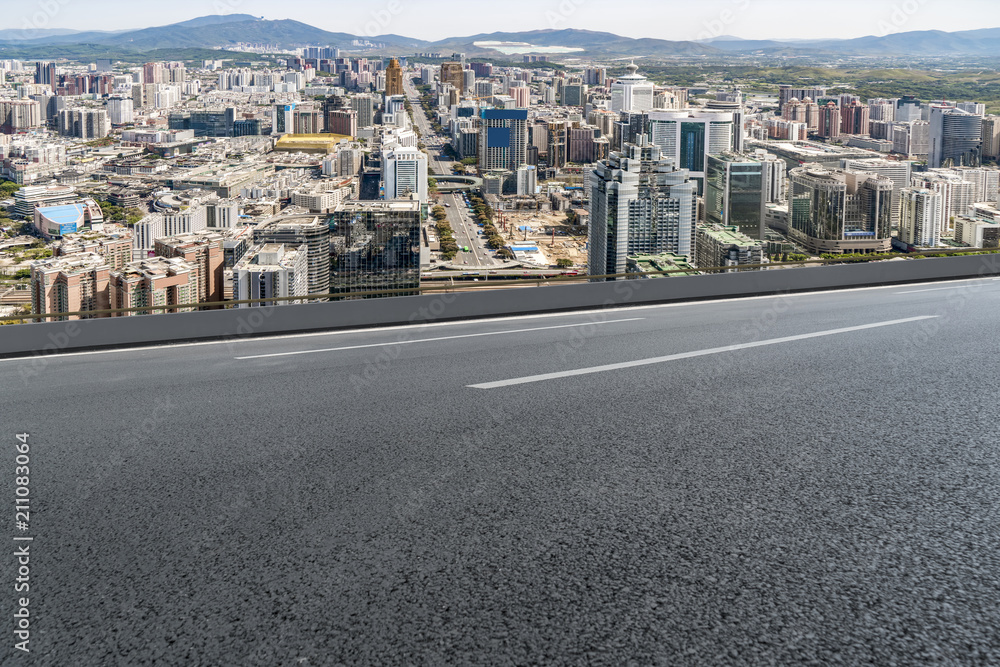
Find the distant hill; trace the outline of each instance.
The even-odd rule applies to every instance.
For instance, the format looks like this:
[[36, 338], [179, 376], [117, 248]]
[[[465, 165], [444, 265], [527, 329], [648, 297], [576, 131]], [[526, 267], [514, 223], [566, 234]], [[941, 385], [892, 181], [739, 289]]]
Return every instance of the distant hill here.
[[[265, 20], [245, 14], [207, 16], [169, 25], [115, 33], [89, 32], [46, 36], [19, 42], [20, 46], [87, 44], [142, 50], [170, 48], [203, 48], [226, 47], [241, 42], [257, 42], [277, 44], [284, 47], [290, 47], [311, 44], [322, 44], [334, 46], [349, 46], [357, 37], [348, 33], [331, 32], [293, 20]], [[412, 48], [424, 43], [420, 40], [382, 36], [379, 41], [405, 48]]]
[[37, 39], [47, 37], [77, 34], [79, 31], [68, 29], [0, 29], [0, 41], [15, 40]]
[[[502, 54], [496, 50], [475, 46], [476, 42], [497, 41], [522, 42], [541, 47], [566, 47], [580, 49], [576, 54], [593, 57], [722, 56], [728, 54], [885, 56], [889, 55], [952, 56], [1000, 54], [1000, 27], [958, 32], [918, 31], [843, 40], [749, 40], [727, 35], [701, 41], [675, 41], [652, 38], [634, 39], [607, 32], [573, 29], [486, 33], [453, 37], [433, 42], [392, 34], [359, 38], [386, 44], [386, 52], [403, 54], [415, 50], [454, 51], [500, 58]], [[23, 31], [12, 29], [0, 30], [0, 53], [51, 46], [54, 54], [119, 49], [138, 52], [160, 49], [206, 49], [231, 47], [238, 42], [256, 42], [276, 44], [284, 48], [312, 45], [336, 46], [348, 51], [358, 36], [344, 32], [330, 31], [294, 20], [268, 20], [247, 14], [205, 16], [169, 25], [117, 32], [55, 30]]]
[[870, 36], [846, 40], [832, 40], [820, 42], [798, 43], [796, 46], [823, 49], [851, 55], [967, 55], [996, 53], [1000, 48], [1000, 29], [985, 29], [981, 30], [949, 33], [941, 31], [914, 31], [883, 36]]

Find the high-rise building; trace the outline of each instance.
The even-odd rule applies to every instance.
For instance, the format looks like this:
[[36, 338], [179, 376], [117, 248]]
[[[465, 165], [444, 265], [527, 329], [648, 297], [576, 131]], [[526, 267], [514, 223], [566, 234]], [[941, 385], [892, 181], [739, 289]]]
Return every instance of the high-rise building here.
[[48, 85], [54, 90], [58, 83], [55, 64], [51, 62], [36, 62], [35, 79], [35, 84]]
[[490, 63], [474, 62], [470, 64], [470, 68], [478, 78], [488, 78], [492, 76], [493, 72], [493, 65]]
[[106, 137], [111, 132], [111, 125], [108, 113], [105, 109], [74, 109], [61, 111], [59, 115], [59, 133], [63, 136], [75, 137], [83, 139], [100, 139]]
[[895, 123], [892, 130], [893, 152], [904, 155], [912, 159], [927, 159], [929, 148], [929, 122], [918, 120], [904, 123]]
[[869, 117], [871, 121], [883, 121], [890, 122], [895, 121], [895, 113], [898, 100], [881, 98], [868, 99]]
[[709, 156], [704, 195], [706, 221], [721, 227], [735, 227], [742, 233], [754, 239], [764, 239], [766, 234], [765, 214], [768, 188], [767, 179], [771, 172], [760, 159], [734, 153], [723, 153]]
[[782, 108], [781, 117], [786, 120], [805, 123], [806, 121], [806, 107], [801, 103], [799, 99], [793, 97], [787, 101]]
[[330, 293], [348, 295], [352, 293], [374, 291], [385, 292], [381, 296], [400, 296], [413, 293], [420, 280], [420, 235], [422, 212], [421, 204], [414, 200], [367, 202], [354, 201], [341, 203], [329, 219], [331, 239], [331, 266]]
[[385, 96], [404, 95], [403, 78], [403, 74], [399, 62], [396, 58], [391, 58], [388, 66], [385, 71], [386, 82], [385, 91]]
[[585, 70], [584, 77], [584, 83], [595, 86], [603, 86], [606, 84], [607, 74], [606, 68], [600, 67], [589, 67]]
[[445, 62], [441, 64], [440, 73], [440, 79], [441, 83], [450, 83], [456, 90], [460, 91], [464, 90], [464, 83], [463, 66], [461, 62]]
[[589, 178], [591, 184], [588, 239], [589, 243], [589, 274], [594, 276], [626, 273], [628, 255], [672, 253], [691, 256], [694, 250], [694, 233], [697, 215], [697, 197], [695, 184], [691, 182], [685, 169], [676, 169], [673, 161], [663, 156], [658, 146], [649, 144], [641, 145], [629, 144], [624, 152], [613, 152], [607, 160], [599, 161]]
[[918, 121], [922, 119], [921, 104], [919, 100], [912, 96], [903, 96], [896, 101], [896, 107], [894, 117], [895, 122], [907, 122]]
[[[81, 253], [72, 255], [36, 261], [31, 264], [31, 284], [32, 310], [34, 314], [79, 312], [105, 310], [109, 308], [108, 284], [111, 268], [103, 256], [95, 253]], [[51, 319], [55, 321], [86, 319], [88, 315], [71, 315]]]
[[111, 269], [120, 269], [126, 264], [132, 261], [132, 235], [130, 231], [122, 232], [106, 233], [90, 230], [68, 235], [50, 245], [54, 257], [65, 257], [90, 253], [100, 255]]
[[516, 110], [484, 109], [480, 113], [479, 168], [483, 171], [505, 170], [512, 171], [522, 164], [526, 163], [527, 133], [528, 110]]
[[369, 127], [374, 125], [375, 105], [375, 100], [371, 95], [365, 94], [357, 95], [351, 98], [351, 108], [357, 113], [357, 128]]
[[706, 169], [707, 156], [733, 150], [735, 129], [733, 113], [724, 111], [683, 110], [679, 111], [649, 111], [649, 134], [651, 142], [659, 147], [665, 159], [672, 159], [678, 168], [687, 170], [692, 180], [698, 183], [699, 191], [703, 190]]
[[33, 100], [0, 100], [0, 134], [13, 134], [39, 127], [42, 123], [40, 102]]
[[[974, 203], [986, 202], [996, 203], [1000, 192], [1000, 171], [994, 168], [980, 167], [955, 167], [947, 172], [957, 174], [962, 180], [975, 184]], [[938, 170], [931, 170], [932, 174]], [[965, 210], [959, 212], [964, 214]]]
[[832, 140], [840, 138], [842, 123], [842, 116], [839, 108], [834, 102], [829, 102], [818, 110], [819, 116], [817, 134], [821, 137]]
[[611, 88], [611, 110], [615, 112], [632, 111], [639, 112], [653, 110], [654, 85], [643, 76], [638, 74], [638, 66], [631, 62], [627, 67], [628, 73], [616, 79]]
[[900, 190], [901, 204], [901, 215], [899, 227], [899, 239], [905, 243], [920, 247], [932, 247], [940, 244], [942, 219], [941, 210], [943, 204], [941, 194], [927, 189], [907, 187]]
[[[180, 258], [151, 257], [130, 263], [121, 269], [111, 271], [109, 281], [109, 300], [112, 309], [137, 308], [152, 306], [177, 306], [197, 303], [199, 289], [197, 268]], [[194, 311], [192, 307], [150, 310], [139, 310], [116, 314], [116, 316], [127, 316]]]
[[970, 207], [978, 200], [977, 183], [972, 179], [966, 180], [960, 172], [951, 170], [933, 170], [926, 172], [914, 173], [911, 178], [912, 187], [934, 191], [941, 195], [940, 224], [942, 234], [947, 234], [953, 226], [953, 218], [967, 214]]
[[857, 135], [868, 135], [870, 130], [869, 126], [870, 122], [870, 114], [868, 106], [856, 101], [841, 107], [841, 126], [840, 130], [842, 134]]
[[810, 164], [790, 170], [791, 190], [789, 197], [789, 234], [813, 253], [848, 253], [887, 252], [891, 246], [892, 204], [891, 199], [893, 181], [875, 173], [827, 169], [817, 164]]
[[330, 282], [330, 228], [326, 222], [313, 215], [273, 219], [261, 223], [253, 230], [253, 243], [258, 244], [283, 244], [290, 247], [297, 248], [302, 245], [307, 245], [308, 294], [328, 294]]
[[568, 133], [567, 161], [586, 164], [592, 163], [599, 159], [605, 159], [607, 155], [597, 156], [598, 142], [601, 135], [600, 129], [594, 126], [585, 126], [577, 128], [569, 128]]
[[[180, 258], [151, 257], [127, 264], [121, 269], [113, 270], [110, 277], [108, 295], [112, 308], [141, 308], [145, 306], [179, 306], [197, 303], [199, 290], [197, 268]], [[169, 313], [189, 312], [197, 309], [190, 307], [152, 310], [141, 310], [115, 314], [116, 317]]]
[[153, 84], [166, 83], [169, 77], [165, 74], [165, 70], [162, 63], [158, 62], [152, 62], [144, 64], [143, 68], [143, 84]]
[[568, 124], [563, 120], [550, 120], [545, 122], [546, 128], [547, 145], [546, 160], [548, 166], [558, 168], [564, 167], [568, 156], [567, 152], [568, 146]]
[[779, 203], [787, 201], [786, 188], [787, 165], [784, 160], [762, 149], [755, 149], [752, 154], [754, 158], [760, 162], [764, 171], [764, 196], [766, 204]]
[[515, 108], [528, 108], [530, 105], [530, 88], [522, 83], [523, 84], [510, 87], [509, 94], [514, 100]]
[[202, 303], [212, 301], [221, 301], [223, 297], [223, 272], [224, 268], [223, 245], [224, 237], [220, 234], [207, 231], [162, 238], [155, 241], [154, 251], [157, 256], [169, 258], [177, 257], [187, 261], [198, 271], [198, 289], [197, 302]]
[[385, 150], [382, 160], [382, 177], [385, 200], [403, 199], [414, 193], [421, 204], [426, 204], [428, 195], [427, 186], [428, 182], [427, 155], [415, 147], [401, 147], [397, 145], [389, 145]]
[[979, 166], [982, 155], [982, 117], [959, 109], [934, 105], [930, 108], [929, 149], [928, 163], [931, 168], [946, 166]]
[[326, 123], [327, 131], [334, 134], [356, 137], [358, 128], [357, 117], [357, 112], [350, 109], [340, 109], [327, 111], [327, 119]]
[[644, 134], [647, 141], [651, 135], [650, 120], [649, 112], [622, 112], [618, 121], [614, 123], [612, 139], [612, 150], [621, 151], [625, 149], [625, 145], [631, 143], [642, 143]]
[[570, 106], [577, 106], [581, 107], [585, 105], [587, 101], [588, 88], [586, 84], [568, 84], [563, 86], [562, 101], [563, 105]]
[[984, 158], [988, 158], [994, 160], [1000, 159], [1000, 116], [994, 115], [984, 116], [982, 123], [982, 154]]
[[[309, 248], [305, 244], [297, 246], [275, 243], [265, 243], [251, 248], [235, 265], [232, 270], [233, 282], [233, 300], [240, 301], [307, 296], [309, 292], [308, 261]], [[285, 300], [260, 303], [238, 304], [238, 308], [263, 307], [303, 303], [297, 300]]]
[[131, 98], [119, 96], [111, 96], [107, 102], [107, 108], [109, 119], [112, 125], [119, 125], [134, 123], [133, 102]]
[[529, 165], [522, 165], [516, 170], [517, 188], [517, 195], [522, 196], [532, 196], [535, 194], [537, 185], [537, 167]]
[[986, 108], [984, 103], [968, 102], [960, 102], [955, 105], [958, 109], [968, 112], [968, 113], [984, 117]]
[[815, 101], [819, 101], [821, 97], [826, 97], [826, 88], [821, 87], [803, 88], [797, 88], [790, 85], [780, 85], [779, 90], [779, 112], [783, 112], [785, 106], [793, 97], [801, 101], [808, 97]]
[[475, 83], [474, 96], [488, 102], [490, 98], [494, 95], [494, 82], [487, 80], [480, 80]]
[[141, 258], [152, 253], [155, 247], [156, 240], [166, 237], [197, 232], [207, 229], [207, 210], [204, 205], [195, 204], [183, 210], [174, 210], [164, 213], [153, 213], [145, 216], [133, 226], [133, 247], [137, 256]]
[[888, 178], [893, 181], [892, 203], [893, 226], [898, 227], [900, 219], [900, 194], [902, 189], [910, 187], [912, 171], [912, 161], [890, 160], [879, 158], [842, 159], [840, 166], [843, 169], [876, 173]]

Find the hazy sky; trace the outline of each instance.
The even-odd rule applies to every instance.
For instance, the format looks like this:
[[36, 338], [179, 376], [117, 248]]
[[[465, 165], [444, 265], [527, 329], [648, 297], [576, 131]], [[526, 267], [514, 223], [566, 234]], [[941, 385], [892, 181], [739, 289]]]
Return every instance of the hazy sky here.
[[988, 26], [983, 24], [984, 18], [996, 14], [997, 0], [839, 0], [821, 5], [807, 0], [501, 0], [494, 2], [463, 0], [376, 0], [372, 2], [321, 0], [176, 0], [145, 4], [130, 0], [4, 0], [4, 18], [0, 28], [59, 28], [117, 30], [163, 25], [209, 14], [247, 13], [270, 19], [292, 18], [328, 30], [370, 35], [392, 33], [430, 40], [488, 32], [572, 28], [607, 31], [635, 38], [647, 37], [678, 40], [701, 39], [730, 34], [746, 38], [797, 38], [850, 37], [914, 30], [967, 30], [1000, 26], [1000, 16]]

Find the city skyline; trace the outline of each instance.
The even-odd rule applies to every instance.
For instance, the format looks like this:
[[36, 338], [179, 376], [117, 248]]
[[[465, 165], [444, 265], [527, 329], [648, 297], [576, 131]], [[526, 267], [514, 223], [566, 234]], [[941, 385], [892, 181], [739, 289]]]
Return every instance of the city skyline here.
[[[322, 7], [299, 0], [283, 3], [280, 14], [276, 14], [273, 5], [255, 0], [222, 0], [209, 7], [192, 0], [179, 0], [172, 5], [176, 20], [165, 20], [162, 13], [117, 0], [100, 2], [101, 12], [95, 12], [94, 2], [83, 5], [61, 0], [47, 10], [32, 4], [12, 8], [8, 13], [10, 29], [40, 30], [44, 29], [126, 31], [171, 24], [211, 14], [249, 14], [269, 20], [293, 19], [325, 30], [367, 36], [394, 34], [429, 41], [486, 33], [570, 28], [619, 34], [626, 37], [694, 41], [733, 35], [743, 39], [844, 39], [922, 30], [960, 31], [982, 29], [981, 18], [992, 6], [984, 0], [966, 0], [956, 12], [956, 4], [935, 0], [913, 0], [902, 3], [891, 0], [844, 0], [844, 10], [818, 24], [808, 14], [790, 11], [801, 6], [791, 0], [707, 0], [696, 7], [681, 2], [651, 3], [644, 0], [625, 0], [613, 14], [591, 0], [566, 0], [540, 3], [512, 0], [502, 16], [492, 17], [488, 26], [469, 22], [470, 3], [453, 0], [410, 1], [392, 0], [380, 5], [336, 3]], [[780, 25], [776, 25], [775, 16], [781, 16]]]

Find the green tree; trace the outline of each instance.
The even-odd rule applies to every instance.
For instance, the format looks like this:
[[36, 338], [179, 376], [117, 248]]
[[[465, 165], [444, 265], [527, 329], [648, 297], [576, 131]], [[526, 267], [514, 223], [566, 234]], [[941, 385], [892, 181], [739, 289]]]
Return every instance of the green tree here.
[[562, 268], [569, 268], [573, 266], [572, 260], [565, 258], [559, 258], [557, 261], [557, 267]]

